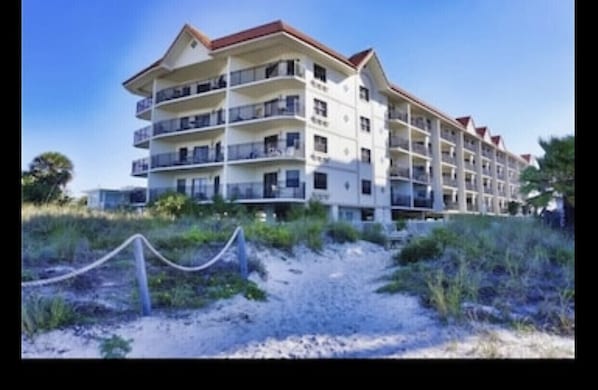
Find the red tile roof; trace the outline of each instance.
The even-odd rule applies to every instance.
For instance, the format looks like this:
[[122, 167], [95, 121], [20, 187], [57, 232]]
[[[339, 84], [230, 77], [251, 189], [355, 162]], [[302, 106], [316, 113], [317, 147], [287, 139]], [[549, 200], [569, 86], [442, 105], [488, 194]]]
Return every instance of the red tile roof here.
[[212, 50], [216, 50], [239, 43], [264, 36], [282, 32], [286, 33], [308, 44], [333, 57], [349, 66], [354, 67], [354, 64], [349, 61], [346, 57], [307, 35], [279, 20], [274, 22], [273, 22], [249, 29], [220, 38], [216, 39], [212, 41]]
[[472, 119], [471, 116], [464, 116], [466, 117], [462, 117], [456, 118], [456, 122], [457, 121], [463, 125], [465, 127], [467, 127], [468, 124], [471, 120]]
[[485, 126], [483, 127], [479, 127], [475, 128], [476, 132], [479, 136], [483, 138], [487, 131], [487, 127]]
[[368, 49], [362, 51], [355, 54], [348, 58], [348, 59], [355, 67], [359, 67], [361, 64], [365, 59], [373, 50], [372, 48], [368, 48]]
[[501, 138], [501, 136], [492, 136], [491, 138], [492, 142], [496, 145], [499, 145]]

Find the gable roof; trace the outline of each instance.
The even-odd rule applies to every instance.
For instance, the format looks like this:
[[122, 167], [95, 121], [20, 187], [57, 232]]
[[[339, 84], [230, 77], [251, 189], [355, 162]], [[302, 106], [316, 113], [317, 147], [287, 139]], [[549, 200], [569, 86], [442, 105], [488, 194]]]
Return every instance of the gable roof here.
[[480, 137], [484, 138], [488, 130], [486, 126], [482, 126], [484, 127], [479, 127], [475, 128], [476, 132]]
[[531, 162], [531, 154], [522, 154], [521, 157], [529, 163]]
[[369, 48], [354, 54], [348, 58], [349, 62], [351, 62], [355, 67], [359, 67], [362, 63], [368, 56], [369, 54], [373, 52], [373, 48]]
[[464, 116], [466, 117], [462, 117], [456, 118], [456, 122], [457, 121], [465, 127], [467, 127], [469, 123], [472, 119], [471, 116]]

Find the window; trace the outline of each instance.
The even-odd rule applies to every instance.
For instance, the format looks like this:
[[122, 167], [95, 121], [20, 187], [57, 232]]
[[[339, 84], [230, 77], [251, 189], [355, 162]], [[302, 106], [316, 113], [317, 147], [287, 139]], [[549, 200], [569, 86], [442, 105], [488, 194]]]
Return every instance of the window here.
[[319, 65], [314, 63], [314, 78], [318, 79], [323, 82], [326, 83], [326, 69], [323, 67]]
[[363, 180], [361, 181], [362, 187], [362, 194], [371, 194], [371, 181], [369, 180]]
[[327, 188], [327, 174], [316, 172], [314, 172], [314, 188], [317, 189], [321, 189], [326, 190]]
[[299, 186], [299, 170], [287, 170], [286, 173], [286, 187], [289, 188], [298, 188]]
[[365, 163], [371, 163], [371, 150], [366, 148], [361, 148], [361, 161]]
[[362, 116], [360, 118], [360, 126], [362, 131], [370, 132], [371, 128], [370, 127], [370, 119]]
[[314, 135], [314, 150], [319, 152], [326, 153], [327, 153], [327, 138], [322, 136]]
[[327, 103], [318, 99], [314, 99], [314, 113], [323, 117], [327, 117]]
[[286, 146], [289, 147], [294, 147], [299, 148], [300, 134], [299, 132], [288, 132], [286, 136]]
[[365, 87], [361, 86], [359, 88], [359, 98], [365, 101], [369, 101], [369, 89]]

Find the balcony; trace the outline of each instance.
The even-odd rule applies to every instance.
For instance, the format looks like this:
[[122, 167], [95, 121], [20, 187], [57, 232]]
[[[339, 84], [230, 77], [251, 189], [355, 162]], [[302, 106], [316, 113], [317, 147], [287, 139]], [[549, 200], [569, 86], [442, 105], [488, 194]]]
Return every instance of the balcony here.
[[280, 99], [274, 102], [266, 102], [242, 106], [234, 107], [229, 110], [229, 118], [231, 123], [236, 123], [279, 116], [288, 117], [293, 117], [295, 116], [304, 117], [303, 108], [298, 100], [287, 101], [286, 99]]
[[498, 193], [498, 196], [505, 197], [506, 197], [506, 192], [505, 190], [501, 190], [499, 189], [497, 193]]
[[442, 139], [446, 140], [455, 144], [457, 143], [457, 135], [455, 134], [451, 134], [450, 132], [443, 130], [440, 135]]
[[221, 186], [216, 187], [213, 185], [204, 185], [200, 186], [194, 186], [196, 187], [187, 186], [183, 188], [166, 187], [155, 188], [150, 190], [150, 202], [155, 200], [165, 193], [170, 192], [175, 192], [182, 193], [190, 197], [196, 201], [204, 201], [211, 200], [215, 194], [221, 194]]
[[289, 144], [286, 139], [282, 139], [275, 142], [269, 142], [265, 141], [230, 145], [228, 148], [228, 157], [229, 161], [264, 159], [305, 159], [304, 144], [296, 140], [288, 140], [290, 141], [294, 141]]
[[443, 176], [442, 179], [443, 185], [455, 187], [457, 187], [457, 180], [453, 178], [445, 176]]
[[445, 153], [442, 153], [441, 156], [441, 160], [446, 163], [453, 164], [451, 165], [456, 165], [456, 159], [455, 157]]
[[147, 97], [137, 102], [136, 109], [136, 116], [142, 119], [144, 119], [149, 120], [151, 115], [150, 116], [151, 112], [150, 110], [152, 106], [153, 102], [153, 98], [151, 97]]
[[403, 149], [407, 151], [409, 150], [409, 143], [408, 139], [396, 136], [390, 136], [389, 139], [389, 144], [390, 148], [398, 148], [396, 147]]
[[457, 202], [451, 201], [447, 201], [445, 200], [444, 202], [446, 211], [447, 210], [459, 210], [459, 206]]
[[506, 164], [506, 158], [503, 156], [497, 154], [497, 157], [496, 158], [498, 163], [505, 164]]
[[411, 198], [409, 195], [395, 194], [391, 193], [391, 206], [411, 207]]
[[224, 110], [221, 109], [213, 113], [208, 113], [200, 115], [164, 120], [154, 124], [154, 136], [165, 134], [180, 132], [196, 129], [204, 129], [222, 125], [225, 123], [224, 116]]
[[497, 178], [501, 180], [505, 180], [505, 176], [504, 172], [500, 171], [502, 172], [497, 172]]
[[180, 152], [158, 154], [151, 156], [151, 169], [181, 166], [188, 166], [218, 163], [223, 161], [223, 153], [217, 153], [217, 149], [205, 147], [205, 148], [196, 149], [193, 154], [180, 153]]
[[412, 142], [411, 147], [412, 147], [412, 151], [421, 155], [426, 156], [430, 156], [431, 154], [429, 148], [422, 144], [418, 143]]
[[[304, 66], [299, 62], [295, 60], [284, 60], [235, 71], [231, 72], [230, 79], [231, 86], [238, 90], [240, 85], [241, 86], [266, 80], [276, 80], [290, 85], [285, 86], [293, 88], [289, 83], [296, 82], [296, 77], [304, 83], [305, 73]], [[264, 91], [257, 91], [255, 96], [263, 95]], [[280, 89], [286, 89], [284, 85], [280, 85]], [[267, 87], [272, 89], [272, 86]]]
[[465, 169], [476, 172], [476, 168], [475, 164], [472, 163], [466, 160], [463, 163], [464, 169]]
[[157, 92], [156, 97], [156, 104], [168, 101], [180, 99], [185, 97], [203, 95], [211, 91], [220, 90], [226, 87], [226, 79], [225, 75], [220, 75], [215, 78], [196, 82], [179, 85], [163, 89]]
[[477, 191], [476, 187], [476, 183], [471, 182], [466, 180], [465, 185], [466, 190], [473, 191]]
[[482, 156], [487, 157], [485, 158], [491, 159], [492, 157], [492, 151], [487, 149], [482, 148]]
[[421, 117], [412, 117], [411, 120], [411, 125], [427, 133], [429, 133], [431, 129], [431, 122], [429, 119], [419, 116]]
[[303, 65], [294, 60], [284, 60], [263, 65], [231, 72], [231, 87], [268, 79], [279, 77], [284, 77], [295, 76], [303, 79], [305, 74]]
[[280, 182], [271, 185], [267, 185], [262, 182], [255, 182], [251, 183], [240, 183], [228, 184], [228, 198], [236, 200], [248, 200], [271, 199], [305, 199], [305, 182], [297, 183], [297, 187], [288, 187], [285, 182]]
[[429, 184], [430, 180], [430, 175], [427, 173], [423, 171], [417, 170], [414, 169], [413, 176], [413, 180], [417, 181], [422, 183]]
[[414, 207], [423, 208], [432, 208], [432, 204], [433, 202], [431, 198], [417, 197], [415, 197], [414, 200]]
[[410, 179], [409, 168], [407, 167], [395, 166], [391, 166], [389, 169], [389, 174], [391, 178], [401, 178], [409, 180]]
[[391, 120], [399, 120], [405, 123], [408, 123], [408, 116], [407, 112], [404, 112], [397, 109], [393, 109], [395, 110], [388, 110], [388, 119]]
[[489, 167], [482, 167], [482, 174], [489, 176], [492, 176], [492, 173]]
[[141, 129], [135, 131], [134, 134], [134, 140], [133, 145], [136, 147], [140, 147], [145, 148], [149, 147], [149, 142], [148, 142], [152, 135], [152, 124]]
[[477, 143], [474, 141], [473, 145], [472, 143], [465, 140], [464, 144], [463, 145], [464, 148], [475, 153], [476, 151], [477, 153]]
[[142, 158], [137, 160], [132, 161], [132, 166], [131, 175], [134, 176], [139, 176], [143, 177], [147, 176], [147, 175], [149, 168], [149, 160], [146, 156], [146, 158]]
[[485, 186], [487, 187], [483, 187], [483, 192], [487, 194], [493, 194], [492, 188], [489, 186]]
[[477, 205], [470, 203], [466, 203], [466, 210], [472, 212], [477, 211]]

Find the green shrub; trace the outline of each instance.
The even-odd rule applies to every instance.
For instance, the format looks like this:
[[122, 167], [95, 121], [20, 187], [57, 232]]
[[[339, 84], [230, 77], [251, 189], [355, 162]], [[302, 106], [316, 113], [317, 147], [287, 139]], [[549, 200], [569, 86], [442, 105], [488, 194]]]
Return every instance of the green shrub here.
[[395, 223], [396, 229], [398, 231], [400, 231], [406, 228], [407, 226], [407, 222], [406, 220], [401, 218], [402, 219], [398, 219]]
[[367, 241], [377, 244], [381, 245], [385, 245], [387, 239], [385, 233], [384, 235], [383, 226], [379, 223], [375, 223], [373, 224], [369, 224], [365, 225], [361, 234], [361, 239]]
[[71, 324], [75, 321], [76, 317], [75, 313], [72, 307], [66, 303], [63, 299], [58, 297], [46, 298], [39, 296], [31, 296], [24, 301], [21, 305], [21, 331], [31, 336], [40, 331], [50, 330]]
[[126, 340], [121, 337], [117, 335], [113, 335], [109, 338], [106, 338], [101, 341], [100, 346], [100, 352], [103, 358], [107, 359], [124, 358], [132, 349], [130, 344], [133, 342], [133, 339]]
[[394, 258], [400, 264], [414, 263], [423, 260], [430, 260], [438, 258], [442, 253], [442, 248], [437, 241], [429, 237], [418, 237], [405, 246]]
[[184, 194], [175, 192], [167, 192], [159, 197], [150, 207], [151, 211], [159, 215], [164, 215], [176, 218], [186, 215], [192, 215], [195, 210], [195, 204], [191, 198]]
[[254, 221], [251, 225], [247, 226], [245, 230], [248, 239], [256, 241], [266, 245], [291, 251], [296, 241], [295, 237], [291, 233], [288, 226], [282, 224], [274, 225], [259, 221]]
[[357, 230], [350, 224], [346, 222], [342, 221], [337, 221], [328, 224], [327, 228], [327, 232], [328, 236], [332, 238], [334, 242], [342, 243], [347, 242], [354, 242], [358, 240], [359, 234]]
[[322, 219], [326, 220], [328, 217], [328, 213], [327, 209], [325, 205], [319, 201], [314, 199], [310, 199], [307, 204], [307, 207], [305, 212], [305, 216], [309, 218], [313, 218]]
[[290, 230], [296, 242], [305, 242], [308, 247], [314, 251], [320, 251], [323, 246], [323, 235], [325, 224], [323, 220], [315, 218], [302, 218], [286, 224]]

